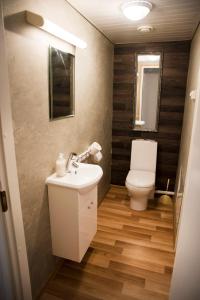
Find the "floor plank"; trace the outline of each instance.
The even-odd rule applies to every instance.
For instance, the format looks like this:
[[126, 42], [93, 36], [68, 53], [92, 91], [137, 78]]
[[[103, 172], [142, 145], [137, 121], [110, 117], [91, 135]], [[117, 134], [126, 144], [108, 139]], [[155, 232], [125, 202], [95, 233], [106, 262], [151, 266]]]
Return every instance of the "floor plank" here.
[[101, 300], [167, 300], [169, 291], [174, 259], [173, 236], [173, 213], [171, 205], [164, 205], [156, 201], [149, 201], [148, 210], [140, 212], [131, 210], [129, 206], [129, 199], [125, 187], [112, 186], [98, 209], [98, 230], [88, 250], [81, 263], [78, 263], [66, 260], [57, 272], [49, 281], [40, 299], [59, 300]]

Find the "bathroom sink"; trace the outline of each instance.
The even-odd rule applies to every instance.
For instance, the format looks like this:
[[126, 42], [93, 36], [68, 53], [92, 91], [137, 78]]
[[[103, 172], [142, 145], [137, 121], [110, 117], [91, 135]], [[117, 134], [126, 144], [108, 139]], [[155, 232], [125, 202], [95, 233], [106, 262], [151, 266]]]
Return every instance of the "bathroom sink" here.
[[75, 190], [79, 191], [80, 193], [82, 192], [86, 192], [93, 188], [96, 184], [97, 185], [101, 178], [103, 174], [102, 168], [99, 165], [80, 163], [76, 163], [78, 164], [78, 168], [72, 167], [69, 173], [66, 173], [66, 175], [62, 177], [57, 177], [55, 173], [47, 178], [45, 182], [49, 185], [54, 185], [61, 186]]

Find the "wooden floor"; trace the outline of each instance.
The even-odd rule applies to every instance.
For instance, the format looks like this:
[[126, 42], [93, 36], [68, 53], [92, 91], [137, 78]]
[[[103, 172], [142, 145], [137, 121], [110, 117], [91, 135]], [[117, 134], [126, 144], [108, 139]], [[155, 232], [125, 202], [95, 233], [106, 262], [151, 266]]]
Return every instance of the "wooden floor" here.
[[134, 211], [129, 208], [129, 201], [125, 187], [112, 186], [98, 210], [98, 231], [92, 243], [83, 260], [80, 264], [65, 260], [63, 265], [49, 282], [40, 300], [57, 300], [61, 299], [88, 300], [102, 299], [107, 300], [134, 300], [138, 299], [143, 300], [157, 300], [168, 299], [168, 295], [174, 258], [173, 243], [173, 222], [172, 207], [160, 204], [150, 203], [147, 211], [140, 212]]

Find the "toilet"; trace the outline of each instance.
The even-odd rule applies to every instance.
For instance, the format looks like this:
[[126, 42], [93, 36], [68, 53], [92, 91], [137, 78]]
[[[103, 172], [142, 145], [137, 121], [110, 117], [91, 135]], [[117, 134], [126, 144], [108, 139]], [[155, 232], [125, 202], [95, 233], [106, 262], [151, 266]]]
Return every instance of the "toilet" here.
[[152, 140], [143, 140], [133, 140], [132, 143], [131, 155], [130, 170], [127, 175], [125, 184], [127, 188], [130, 199], [130, 205], [131, 209], [141, 211], [146, 209], [148, 204], [148, 199], [154, 195], [155, 183], [156, 162], [157, 158], [157, 142]]

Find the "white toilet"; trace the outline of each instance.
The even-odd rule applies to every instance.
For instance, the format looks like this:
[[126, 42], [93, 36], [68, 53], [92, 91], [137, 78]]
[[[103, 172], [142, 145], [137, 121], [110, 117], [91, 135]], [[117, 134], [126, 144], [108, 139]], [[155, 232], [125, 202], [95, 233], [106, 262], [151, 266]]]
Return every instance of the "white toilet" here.
[[145, 210], [147, 207], [149, 197], [154, 193], [155, 185], [156, 159], [157, 161], [157, 142], [152, 140], [133, 140], [132, 143], [131, 157], [130, 170], [127, 176], [125, 184], [128, 190], [129, 196], [131, 197], [130, 201], [130, 205], [131, 209], [138, 210], [138, 211]]

